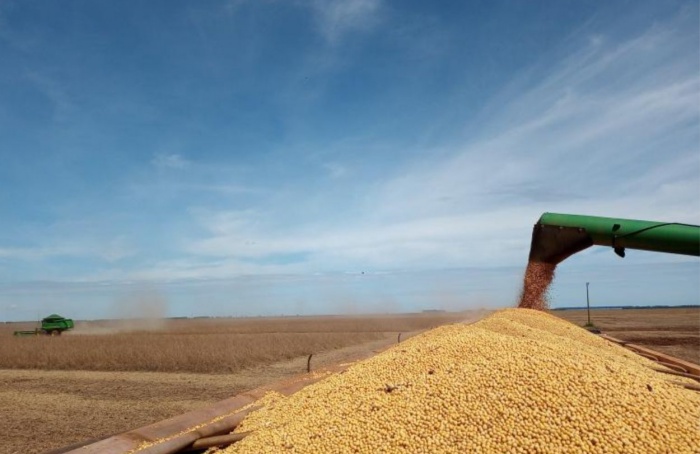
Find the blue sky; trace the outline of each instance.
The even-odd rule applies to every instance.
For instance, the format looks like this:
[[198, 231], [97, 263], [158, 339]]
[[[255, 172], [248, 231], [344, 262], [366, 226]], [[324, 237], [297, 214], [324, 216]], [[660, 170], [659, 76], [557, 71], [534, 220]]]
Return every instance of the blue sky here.
[[[569, 1], [393, 2], [377, 0], [317, 1], [2, 1], [0, 12], [0, 320], [16, 320], [56, 311], [80, 318], [138, 316], [139, 307], [157, 304], [165, 315], [238, 315], [405, 311], [438, 308], [504, 307], [515, 303], [528, 253], [531, 228], [543, 211], [700, 223], [700, 41], [698, 1]], [[631, 251], [623, 261], [606, 249], [593, 248], [561, 264], [552, 294], [555, 307], [585, 303], [585, 281], [590, 281], [593, 304], [700, 304], [700, 264], [697, 258]]]

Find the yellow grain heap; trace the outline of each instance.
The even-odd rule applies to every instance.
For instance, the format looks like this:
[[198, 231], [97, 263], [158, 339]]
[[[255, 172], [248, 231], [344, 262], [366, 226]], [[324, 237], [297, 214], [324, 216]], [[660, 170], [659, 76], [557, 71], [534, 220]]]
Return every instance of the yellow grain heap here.
[[285, 398], [268, 398], [266, 407], [249, 415], [237, 431], [255, 431], [251, 435], [224, 451], [230, 453], [298, 452], [303, 453], [428, 453], [451, 452], [551, 453], [556, 452], [615, 453], [697, 453], [700, 448], [700, 394], [669, 382], [679, 379], [650, 370], [655, 364], [549, 314], [527, 309], [505, 309], [473, 325], [458, 324], [441, 327], [406, 341], [385, 352]]

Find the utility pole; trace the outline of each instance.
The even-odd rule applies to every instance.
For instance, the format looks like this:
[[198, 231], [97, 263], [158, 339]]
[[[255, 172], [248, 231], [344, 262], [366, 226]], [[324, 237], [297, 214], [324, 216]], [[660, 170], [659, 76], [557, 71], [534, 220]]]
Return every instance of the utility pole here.
[[588, 321], [587, 325], [590, 326], [591, 324], [590, 311], [589, 292], [589, 282], [586, 282], [586, 293], [587, 307]]

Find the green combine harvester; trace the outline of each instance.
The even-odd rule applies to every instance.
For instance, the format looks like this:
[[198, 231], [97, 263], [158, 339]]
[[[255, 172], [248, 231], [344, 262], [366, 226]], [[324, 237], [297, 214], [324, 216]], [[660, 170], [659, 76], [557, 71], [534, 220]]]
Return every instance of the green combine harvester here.
[[40, 321], [40, 327], [35, 328], [35, 330], [25, 331], [15, 331], [14, 336], [32, 336], [45, 335], [56, 336], [61, 335], [62, 332], [72, 329], [74, 327], [74, 323], [72, 319], [65, 318], [57, 314], [51, 314]]

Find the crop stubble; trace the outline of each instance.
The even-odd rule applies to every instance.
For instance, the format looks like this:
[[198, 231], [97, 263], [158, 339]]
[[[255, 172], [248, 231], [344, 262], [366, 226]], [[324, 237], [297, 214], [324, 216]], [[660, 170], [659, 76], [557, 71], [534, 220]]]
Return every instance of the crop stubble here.
[[[393, 337], [398, 333], [425, 329], [463, 318], [463, 314], [446, 313], [387, 316], [320, 317], [292, 317], [237, 319], [168, 320], [159, 331], [119, 332], [109, 323], [78, 323], [75, 331], [56, 338], [42, 336], [25, 338], [18, 338], [11, 335], [12, 328], [5, 327], [0, 344], [0, 369], [131, 371], [215, 373], [232, 373], [260, 364], [266, 364], [310, 354]], [[80, 331], [91, 333], [103, 332], [107, 334], [90, 334], [80, 335]]]
[[[396, 342], [398, 331], [403, 333], [402, 340], [421, 330], [469, 317], [469, 314], [444, 313], [385, 316], [318, 317], [297, 317], [229, 319], [170, 320], [156, 332], [120, 332], [111, 321], [88, 324], [89, 332], [113, 333], [108, 335], [65, 335], [60, 337], [14, 338], [11, 331], [26, 328], [18, 324], [0, 325], [0, 405], [6, 409], [0, 421], [0, 453], [37, 453], [93, 438], [121, 432], [171, 417], [301, 372], [306, 370], [306, 356], [294, 356], [296, 350], [307, 356], [313, 350], [312, 368], [350, 361]], [[30, 352], [30, 369], [19, 369], [17, 361], [24, 352]], [[207, 373], [192, 373], [178, 369], [207, 371]], [[141, 367], [141, 372], [124, 371]], [[73, 368], [77, 370], [45, 370]], [[161, 372], [170, 369], [179, 373]]]

